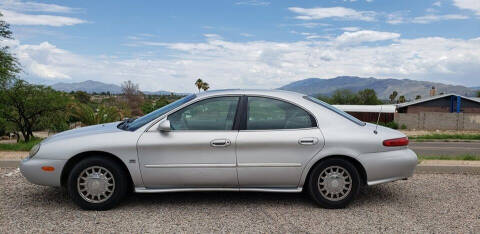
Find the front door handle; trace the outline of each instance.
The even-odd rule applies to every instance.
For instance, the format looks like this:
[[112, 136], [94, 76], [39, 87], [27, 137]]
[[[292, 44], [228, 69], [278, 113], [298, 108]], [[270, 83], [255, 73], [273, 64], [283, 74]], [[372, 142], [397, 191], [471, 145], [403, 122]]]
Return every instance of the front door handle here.
[[231, 143], [232, 142], [228, 139], [215, 139], [211, 141], [210, 144], [211, 147], [226, 147], [230, 145]]
[[314, 145], [318, 143], [318, 138], [314, 137], [307, 137], [299, 139], [298, 143], [302, 145]]

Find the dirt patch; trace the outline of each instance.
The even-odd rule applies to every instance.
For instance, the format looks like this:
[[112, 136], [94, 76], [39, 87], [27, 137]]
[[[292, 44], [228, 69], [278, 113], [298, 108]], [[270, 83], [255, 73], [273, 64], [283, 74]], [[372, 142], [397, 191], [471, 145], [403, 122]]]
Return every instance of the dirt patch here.
[[25, 158], [28, 156], [29, 152], [25, 151], [0, 151], [0, 160], [20, 160]]

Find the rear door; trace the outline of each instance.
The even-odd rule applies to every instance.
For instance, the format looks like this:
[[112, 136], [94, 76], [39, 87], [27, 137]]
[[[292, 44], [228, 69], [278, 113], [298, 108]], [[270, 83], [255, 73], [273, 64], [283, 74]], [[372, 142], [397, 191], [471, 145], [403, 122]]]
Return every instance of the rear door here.
[[298, 106], [292, 103], [282, 100], [266, 97], [249, 96], [245, 112], [244, 124], [239, 132], [237, 139], [237, 164], [238, 178], [240, 187], [294, 187], [298, 186], [303, 167], [313, 156], [323, 148], [324, 140], [322, 135], [312, 114]]

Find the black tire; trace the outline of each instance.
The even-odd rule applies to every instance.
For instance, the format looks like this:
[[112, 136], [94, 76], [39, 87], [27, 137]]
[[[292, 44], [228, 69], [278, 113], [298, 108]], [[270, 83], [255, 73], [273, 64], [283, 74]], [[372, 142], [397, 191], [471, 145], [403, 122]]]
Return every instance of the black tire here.
[[[345, 208], [348, 204], [352, 202], [358, 194], [360, 190], [361, 181], [358, 171], [353, 164], [346, 160], [339, 158], [330, 158], [323, 161], [318, 164], [313, 168], [309, 177], [308, 184], [308, 193], [317, 204], [321, 207], [329, 209], [334, 209]], [[319, 183], [320, 176], [327, 168], [333, 168], [340, 171], [338, 167], [342, 168], [348, 172], [348, 174], [344, 174], [345, 176], [349, 174], [351, 181], [350, 185], [345, 185], [345, 187], [351, 186], [349, 190], [346, 187], [342, 192], [346, 190], [343, 195], [327, 199], [328, 195], [332, 196], [332, 194], [322, 195], [321, 187], [323, 192], [325, 185], [320, 186]], [[331, 169], [329, 170], [331, 173]]]
[[[69, 195], [75, 204], [85, 210], [108, 210], [120, 203], [127, 193], [129, 188], [129, 180], [126, 171], [117, 162], [102, 156], [92, 156], [79, 161], [72, 169], [69, 174], [67, 182], [67, 190]], [[113, 191], [107, 200], [96, 203], [87, 201], [80, 193], [77, 185], [77, 181], [81, 173], [86, 169], [91, 167], [101, 167], [107, 169], [110, 173], [114, 180], [113, 184], [115, 185]]]

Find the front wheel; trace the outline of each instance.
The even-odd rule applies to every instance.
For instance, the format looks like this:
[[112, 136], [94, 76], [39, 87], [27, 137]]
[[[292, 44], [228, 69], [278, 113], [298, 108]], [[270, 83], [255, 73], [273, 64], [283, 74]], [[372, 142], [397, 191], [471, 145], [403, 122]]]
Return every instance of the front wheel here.
[[360, 188], [360, 177], [358, 171], [355, 166], [346, 160], [338, 158], [332, 158], [321, 162], [313, 168], [308, 183], [309, 194], [318, 205], [324, 208], [336, 209], [345, 207], [352, 201], [358, 193]]
[[104, 157], [98, 156], [100, 157], [90, 157], [80, 161], [73, 168], [70, 173], [68, 178], [67, 189], [70, 196], [74, 202], [83, 209], [90, 210], [107, 210], [118, 204], [126, 194], [128, 190], [128, 179], [122, 167], [112, 160]]

